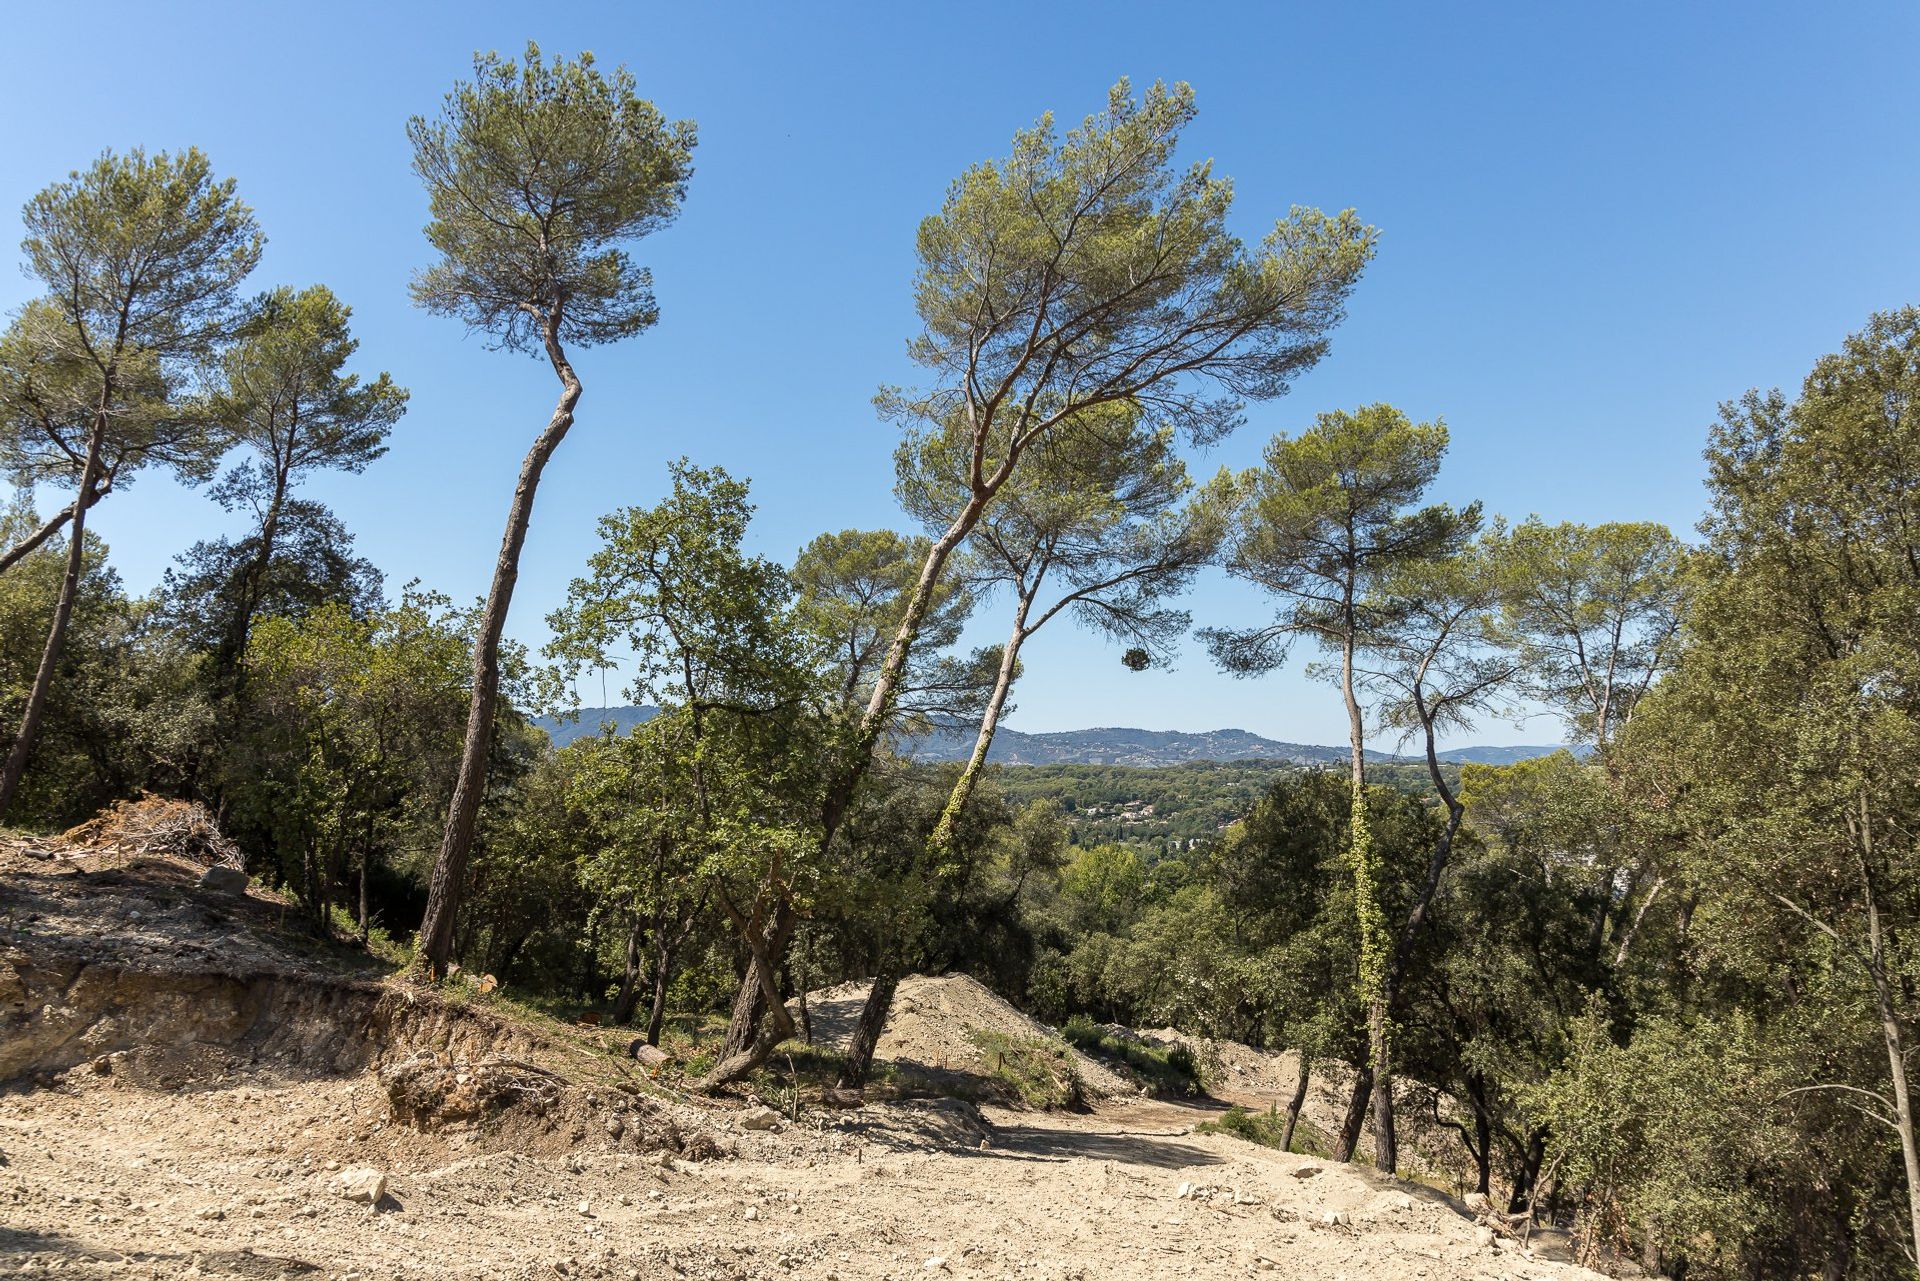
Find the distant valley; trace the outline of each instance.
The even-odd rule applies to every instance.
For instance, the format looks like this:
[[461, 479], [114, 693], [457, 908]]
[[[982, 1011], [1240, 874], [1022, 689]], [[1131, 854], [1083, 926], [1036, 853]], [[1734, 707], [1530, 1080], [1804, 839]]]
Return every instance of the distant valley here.
[[[1033, 734], [1004, 728], [996, 733], [989, 760], [1005, 765], [1101, 765], [1159, 767], [1205, 762], [1273, 761], [1301, 764], [1332, 764], [1346, 760], [1346, 747], [1279, 742], [1238, 728], [1200, 732], [1160, 731], [1132, 728], [1101, 728]], [[583, 709], [564, 718], [543, 715], [532, 719], [561, 747], [610, 723], [621, 735], [654, 716], [658, 710], [644, 705]], [[1505, 764], [1561, 751], [1559, 744], [1514, 746], [1466, 746], [1441, 753], [1448, 763]], [[975, 736], [971, 729], [941, 731], [915, 741], [910, 752], [917, 759], [929, 761], [963, 760], [971, 752]], [[1371, 751], [1368, 758], [1383, 762], [1410, 761], [1413, 757]]]

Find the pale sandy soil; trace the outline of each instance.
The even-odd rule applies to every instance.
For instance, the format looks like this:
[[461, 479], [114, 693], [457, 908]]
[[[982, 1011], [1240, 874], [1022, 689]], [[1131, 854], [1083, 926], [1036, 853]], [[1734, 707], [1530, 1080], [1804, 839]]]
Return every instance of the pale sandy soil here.
[[[0, 848], [0, 1079], [0, 1274], [34, 1277], [463, 1278], [1067, 1278], [1236, 1277], [1424, 1279], [1592, 1277], [1490, 1237], [1437, 1192], [1191, 1130], [1218, 1108], [1144, 1100], [1096, 1063], [1084, 1068], [1107, 1100], [1086, 1114], [1008, 1113], [949, 1099], [805, 1108], [776, 1132], [743, 1129], [744, 1102], [680, 1100], [635, 1074], [620, 1037], [453, 1002], [380, 979], [373, 969], [301, 937], [273, 896], [220, 897], [195, 886], [197, 868], [167, 861], [46, 860]], [[971, 981], [916, 979], [903, 984], [899, 1018], [881, 1052], [943, 1071], [966, 1071], [970, 1026], [1046, 1032]], [[387, 1195], [372, 1208], [336, 1195], [339, 1173], [360, 1166], [384, 1173]], [[1233, 1091], [1257, 1103], [1285, 1076], [1286, 1065], [1248, 1059]], [[394, 1098], [446, 1103], [421, 1129], [394, 1116]], [[858, 1002], [850, 991], [814, 1003], [823, 1032]], [[399, 1094], [391, 1086], [424, 1061], [433, 1070]]]
[[[385, 1097], [370, 1077], [163, 1093], [76, 1073], [54, 1088], [0, 1096], [0, 1259], [26, 1276], [135, 1277], [533, 1278], [538, 1277], [862, 1278], [953, 1277], [1043, 1278], [1238, 1277], [1429, 1279], [1590, 1277], [1594, 1274], [1478, 1242], [1474, 1223], [1417, 1185], [1383, 1186], [1350, 1169], [1187, 1131], [1204, 1113], [1180, 1104], [1132, 1102], [1080, 1116], [992, 1113], [984, 1130], [960, 1107], [897, 1105], [807, 1116], [780, 1134], [738, 1134], [736, 1157], [700, 1162], [625, 1155], [587, 1141], [569, 1156], [464, 1150], [460, 1136], [429, 1139], [384, 1123]], [[389, 1175], [388, 1198], [375, 1210], [331, 1194], [329, 1163], [377, 1165]]]

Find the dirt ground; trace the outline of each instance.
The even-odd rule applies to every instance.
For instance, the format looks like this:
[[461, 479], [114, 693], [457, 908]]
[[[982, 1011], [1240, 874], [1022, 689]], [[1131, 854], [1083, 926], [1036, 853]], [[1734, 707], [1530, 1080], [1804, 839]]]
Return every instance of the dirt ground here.
[[[1020, 1012], [976, 980], [964, 975], [932, 976], [913, 975], [902, 978], [876, 1051], [876, 1058], [933, 1075], [956, 1072], [976, 1074], [984, 1071], [985, 1055], [970, 1033], [988, 1031], [1015, 1038], [1052, 1038], [1054, 1030]], [[870, 984], [861, 980], [808, 994], [808, 1008], [817, 1044], [844, 1048], [866, 1000]], [[1075, 1050], [1072, 1056], [1088, 1097], [1097, 1100], [1138, 1095], [1138, 1089], [1106, 1066]]]
[[[0, 853], [0, 1069], [0, 1273], [32, 1277], [463, 1278], [1012, 1278], [1260, 1277], [1426, 1279], [1595, 1277], [1500, 1239], [1431, 1190], [1193, 1130], [1219, 1106], [1157, 1102], [1116, 1089], [1090, 1114], [983, 1111], [955, 1099], [905, 1100], [841, 1110], [805, 1106], [772, 1130], [752, 1129], [748, 1100], [679, 1100], [617, 1065], [590, 1033], [415, 996], [299, 941], [271, 896], [217, 897], [195, 886], [190, 864], [29, 860]], [[971, 981], [916, 979], [905, 982], [894, 1053], [951, 1059], [971, 1019], [1006, 1031], [1021, 1016]], [[343, 1174], [377, 1170], [386, 1186], [373, 1206], [340, 1195]], [[395, 1080], [442, 1107], [430, 1124], [397, 1116]], [[832, 997], [814, 1004], [817, 1028], [840, 1017]]]
[[[843, 1114], [807, 1115], [780, 1134], [739, 1134], [734, 1157], [700, 1162], [630, 1156], [585, 1145], [569, 1156], [463, 1150], [458, 1136], [432, 1145], [385, 1125], [385, 1097], [370, 1077], [160, 1093], [89, 1075], [46, 1089], [0, 1097], [0, 1258], [28, 1276], [127, 1277], [539, 1278], [550, 1277], [844, 1278], [969, 1277], [1088, 1279], [1159, 1276], [1429, 1279], [1588, 1277], [1596, 1275], [1481, 1241], [1475, 1223], [1420, 1186], [1379, 1184], [1354, 1170], [1189, 1130], [1206, 1113], [1183, 1104], [1128, 1103], [1077, 1116], [989, 1112], [982, 1127], [964, 1107], [900, 1103]], [[333, 1166], [376, 1166], [388, 1176], [386, 1199], [373, 1209], [332, 1194]]]

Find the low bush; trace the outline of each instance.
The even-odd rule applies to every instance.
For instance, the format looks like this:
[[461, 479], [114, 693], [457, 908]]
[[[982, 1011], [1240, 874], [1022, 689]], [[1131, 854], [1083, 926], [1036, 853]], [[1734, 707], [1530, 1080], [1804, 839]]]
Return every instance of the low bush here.
[[1122, 1032], [1109, 1031], [1082, 1015], [1075, 1015], [1062, 1029], [1062, 1036], [1083, 1051], [1114, 1062], [1156, 1094], [1194, 1097], [1205, 1093], [1207, 1083], [1204, 1072], [1190, 1048], [1183, 1044], [1162, 1045]]
[[1080, 1078], [1071, 1046], [1058, 1039], [1019, 1037], [980, 1029], [971, 1036], [982, 1053], [989, 1077], [1008, 1088], [1023, 1105], [1039, 1109], [1080, 1109], [1086, 1105], [1084, 1085]]

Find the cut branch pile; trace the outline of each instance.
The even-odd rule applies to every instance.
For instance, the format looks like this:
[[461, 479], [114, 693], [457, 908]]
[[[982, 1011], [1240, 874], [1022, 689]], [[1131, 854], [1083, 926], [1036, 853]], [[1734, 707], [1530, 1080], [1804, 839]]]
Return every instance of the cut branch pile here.
[[243, 856], [238, 846], [221, 832], [212, 814], [201, 803], [149, 797], [117, 801], [93, 818], [68, 830], [47, 844], [68, 855], [84, 853], [116, 853], [124, 856], [167, 855], [186, 859], [208, 866], [216, 865], [243, 869]]

